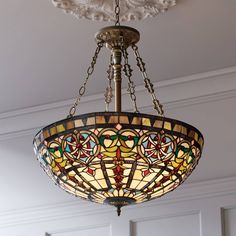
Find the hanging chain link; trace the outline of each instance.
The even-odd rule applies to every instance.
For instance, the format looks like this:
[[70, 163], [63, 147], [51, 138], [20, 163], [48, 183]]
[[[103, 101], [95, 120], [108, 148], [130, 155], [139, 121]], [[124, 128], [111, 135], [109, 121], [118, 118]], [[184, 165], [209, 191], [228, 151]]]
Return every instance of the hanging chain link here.
[[93, 74], [95, 65], [97, 61], [98, 55], [100, 51], [104, 44], [103, 42], [99, 42], [97, 43], [97, 47], [96, 49], [90, 65], [87, 70], [87, 75], [85, 81], [82, 86], [81, 86], [79, 90], [79, 94], [73, 106], [70, 108], [68, 118], [73, 117], [76, 111], [76, 109], [80, 102], [82, 96], [85, 94], [86, 90], [86, 86], [89, 79], [92, 74]]
[[129, 92], [131, 100], [132, 100], [134, 108], [134, 111], [138, 113], [139, 112], [137, 106], [135, 91], [135, 87], [134, 83], [131, 78], [132, 76], [132, 74], [133, 70], [132, 70], [130, 65], [128, 61], [128, 53], [126, 48], [125, 50], [123, 46], [122, 51], [122, 52], [124, 59], [124, 67], [123, 72], [124, 70], [125, 75], [128, 79], [128, 87], [127, 91]]
[[137, 45], [132, 45], [132, 49], [134, 50], [134, 53], [136, 57], [137, 65], [139, 68], [141, 72], [144, 79], [145, 87], [151, 95], [153, 102], [154, 108], [158, 113], [159, 115], [164, 116], [163, 106], [162, 105], [155, 95], [154, 86], [153, 84], [148, 77], [146, 71], [145, 64], [140, 56], [139, 52], [138, 47]]
[[115, 0], [115, 17], [116, 19], [115, 26], [120, 26], [120, 1], [119, 0]]
[[109, 110], [109, 106], [112, 100], [113, 94], [113, 90], [111, 84], [113, 76], [113, 58], [111, 54], [109, 67], [107, 71], [108, 77], [107, 76], [108, 81], [108, 85], [105, 92], [104, 97], [105, 95], [106, 111], [107, 113]]

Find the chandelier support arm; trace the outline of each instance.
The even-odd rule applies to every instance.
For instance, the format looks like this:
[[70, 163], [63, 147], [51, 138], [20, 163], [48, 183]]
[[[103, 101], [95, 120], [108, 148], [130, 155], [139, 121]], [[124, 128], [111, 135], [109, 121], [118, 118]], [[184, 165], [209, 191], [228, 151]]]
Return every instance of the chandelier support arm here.
[[107, 76], [108, 84], [108, 85], [104, 94], [105, 98], [106, 109], [105, 109], [107, 113], [109, 110], [109, 106], [112, 101], [113, 93], [112, 85], [111, 84], [113, 77], [113, 59], [111, 54], [110, 59], [109, 67], [107, 71], [108, 78]]
[[85, 94], [86, 90], [87, 83], [92, 74], [93, 74], [96, 62], [101, 49], [104, 45], [104, 43], [103, 41], [99, 41], [98, 43], [97, 41], [97, 47], [96, 49], [90, 65], [87, 70], [87, 75], [85, 80], [83, 84], [80, 88], [79, 90], [79, 94], [76, 99], [74, 104], [72, 106], [69, 111], [69, 116], [68, 114], [67, 118], [73, 117], [75, 115], [76, 111], [77, 108], [83, 95]]
[[121, 73], [122, 67], [121, 63], [122, 59], [122, 52], [120, 47], [115, 47], [112, 49], [113, 67], [113, 72], [115, 87], [115, 111], [117, 112], [121, 112], [122, 108], [122, 99], [121, 92], [122, 78]]
[[127, 91], [129, 92], [130, 97], [133, 104], [134, 110], [134, 112], [139, 113], [137, 105], [137, 100], [135, 92], [135, 87], [134, 83], [131, 78], [133, 70], [132, 70], [128, 60], [128, 55], [127, 48], [126, 50], [123, 46], [122, 51], [122, 52], [124, 59], [124, 70], [123, 68], [124, 73], [128, 80], [128, 87]]
[[135, 44], [133, 44], [132, 47], [133, 50], [136, 58], [137, 64], [142, 74], [144, 80], [145, 86], [145, 87], [150, 94], [151, 95], [154, 107], [154, 108], [157, 112], [159, 115], [164, 116], [164, 113], [163, 106], [157, 98], [154, 90], [154, 86], [153, 84], [148, 77], [146, 71], [145, 63], [144, 63], [142, 58], [141, 58], [139, 53], [138, 46]]

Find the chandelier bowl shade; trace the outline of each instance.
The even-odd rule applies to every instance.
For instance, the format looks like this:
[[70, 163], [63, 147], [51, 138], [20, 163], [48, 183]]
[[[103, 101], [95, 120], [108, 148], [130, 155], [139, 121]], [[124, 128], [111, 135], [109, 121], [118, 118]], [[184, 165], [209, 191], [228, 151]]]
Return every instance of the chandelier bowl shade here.
[[42, 129], [35, 137], [33, 142], [35, 151], [42, 167], [55, 183], [68, 192], [78, 197], [98, 203], [105, 203], [119, 207], [131, 204], [139, 203], [157, 198], [173, 190], [181, 184], [191, 173], [197, 164], [200, 158], [204, 141], [202, 134], [194, 127], [183, 122], [163, 117], [138, 113], [116, 112], [96, 112], [72, 117], [56, 122]]

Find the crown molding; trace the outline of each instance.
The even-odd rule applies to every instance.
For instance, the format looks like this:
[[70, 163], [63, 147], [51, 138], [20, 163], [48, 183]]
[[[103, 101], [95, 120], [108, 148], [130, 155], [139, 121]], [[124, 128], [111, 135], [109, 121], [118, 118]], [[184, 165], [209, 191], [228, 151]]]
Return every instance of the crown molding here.
[[[154, 84], [158, 96], [165, 107], [165, 110], [208, 102], [236, 97], [236, 66], [223, 69], [184, 77], [161, 81]], [[9, 139], [26, 135], [30, 135], [34, 133], [40, 128], [60, 119], [66, 118], [69, 108], [75, 100], [73, 99], [63, 101], [12, 111], [0, 114], [0, 140]], [[104, 110], [104, 94], [97, 94], [95, 95], [84, 97], [80, 105], [80, 109], [81, 113], [91, 112], [92, 107], [94, 112]], [[137, 102], [141, 112], [153, 113], [151, 100], [144, 87], [145, 86], [136, 86]], [[126, 111], [132, 110], [132, 106], [131, 102], [124, 102], [122, 108]], [[123, 90], [124, 98], [125, 101], [129, 101], [129, 96], [126, 90]]]
[[[113, 207], [92, 203], [82, 200], [76, 199], [76, 200], [68, 202], [57, 203], [46, 206], [39, 206], [23, 209], [18, 209], [5, 211], [1, 211], [0, 216], [0, 229], [20, 225], [37, 223], [42, 222], [46, 222], [77, 217], [101, 214], [110, 213], [114, 211]], [[184, 201], [191, 201], [199, 199], [203, 199], [216, 197], [232, 195], [236, 195], [236, 175], [235, 177], [213, 180], [196, 183], [186, 183], [184, 184], [173, 192], [161, 198], [139, 205], [138, 207], [141, 208], [145, 207], [145, 208], [157, 206]], [[130, 206], [123, 210], [128, 211], [138, 208], [135, 206]]]

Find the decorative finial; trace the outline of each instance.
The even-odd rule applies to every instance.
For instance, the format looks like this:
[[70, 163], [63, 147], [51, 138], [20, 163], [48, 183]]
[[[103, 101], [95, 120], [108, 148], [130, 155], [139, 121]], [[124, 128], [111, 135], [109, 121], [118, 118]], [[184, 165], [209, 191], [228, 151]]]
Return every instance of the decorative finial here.
[[121, 206], [119, 204], [117, 207], [117, 215], [120, 216], [121, 214]]

